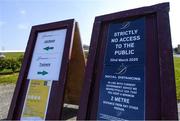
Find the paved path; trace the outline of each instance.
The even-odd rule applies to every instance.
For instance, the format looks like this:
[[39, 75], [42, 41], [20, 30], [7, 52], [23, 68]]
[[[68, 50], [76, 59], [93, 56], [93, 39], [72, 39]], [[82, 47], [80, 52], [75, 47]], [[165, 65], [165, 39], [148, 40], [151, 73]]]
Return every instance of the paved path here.
[[4, 119], [8, 116], [7, 115], [11, 101], [14, 90], [15, 85], [11, 84], [9, 85], [0, 85], [0, 119]]

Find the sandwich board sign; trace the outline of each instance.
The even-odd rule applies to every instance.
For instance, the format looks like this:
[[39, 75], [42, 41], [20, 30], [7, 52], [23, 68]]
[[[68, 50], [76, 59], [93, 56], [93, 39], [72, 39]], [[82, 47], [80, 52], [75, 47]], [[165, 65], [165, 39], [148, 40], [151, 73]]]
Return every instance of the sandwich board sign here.
[[[69, 103], [75, 104], [79, 103], [77, 99], [80, 93], [78, 88], [74, 89], [73, 91], [77, 92], [77, 96], [68, 98], [68, 102], [65, 96], [66, 88], [69, 88], [68, 84], [74, 83], [77, 87], [76, 83], [81, 85], [82, 81], [82, 77], [84, 73], [84, 68], [85, 64], [80, 37], [79, 29], [77, 22], [73, 19], [57, 22], [40, 25], [34, 26], [32, 28], [28, 43], [24, 57], [24, 61], [21, 69], [17, 83], [9, 111], [8, 118], [10, 120], [55, 120], [61, 119], [62, 111], [64, 102]], [[75, 72], [72, 67], [78, 66], [79, 70], [78, 72]], [[72, 73], [73, 71], [75, 75], [79, 74], [78, 80], [74, 78]], [[75, 94], [69, 94], [72, 96]]]
[[85, 76], [81, 98], [80, 106], [77, 119], [82, 120], [153, 120], [153, 119], [157, 120], [162, 119], [166, 120], [171, 119], [175, 120], [178, 119], [177, 109], [176, 94], [172, 48], [171, 43], [169, 19], [169, 3], [162, 3], [156, 5], [129, 10], [111, 14], [96, 17], [94, 24], [89, 54], [85, 72]]

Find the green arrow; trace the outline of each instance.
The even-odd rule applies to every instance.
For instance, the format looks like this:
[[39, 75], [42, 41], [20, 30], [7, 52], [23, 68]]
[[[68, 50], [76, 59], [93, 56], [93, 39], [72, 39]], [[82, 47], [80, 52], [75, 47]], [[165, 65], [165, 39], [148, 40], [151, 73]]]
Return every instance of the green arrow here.
[[50, 47], [49, 46], [44, 48], [43, 49], [47, 51], [51, 49], [51, 50], [55, 48], [54, 47]]
[[49, 73], [43, 70], [41, 73], [41, 71], [36, 73], [39, 75], [42, 74], [43, 76]]

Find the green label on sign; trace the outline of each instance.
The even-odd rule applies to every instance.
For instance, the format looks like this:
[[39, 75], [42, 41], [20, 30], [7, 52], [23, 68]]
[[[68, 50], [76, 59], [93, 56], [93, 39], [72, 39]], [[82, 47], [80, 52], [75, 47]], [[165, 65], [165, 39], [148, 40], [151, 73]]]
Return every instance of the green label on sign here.
[[45, 71], [41, 71], [43, 72], [37, 72], [38, 75], [43, 75], [43, 76], [49, 73]]
[[48, 51], [54, 49], [54, 47], [48, 47], [50, 46], [43, 48], [44, 50]]

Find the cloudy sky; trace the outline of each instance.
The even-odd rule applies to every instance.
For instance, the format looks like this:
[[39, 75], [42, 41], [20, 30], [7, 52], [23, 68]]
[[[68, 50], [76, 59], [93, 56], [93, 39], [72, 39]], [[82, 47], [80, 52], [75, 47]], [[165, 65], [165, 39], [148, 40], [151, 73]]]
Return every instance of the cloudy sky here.
[[89, 44], [92, 31], [93, 24], [95, 16], [97, 16], [120, 11], [125, 10], [131, 9], [139, 7], [151, 5], [163, 2], [170, 2], [170, 20], [171, 24], [172, 42], [174, 48], [180, 43], [179, 33], [180, 21], [180, 1], [178, 0], [120, 0], [0, 0], [0, 50], [25, 50], [28, 39], [30, 32], [31, 26], [41, 24], [75, 18], [79, 23], [82, 41], [83, 44]]

